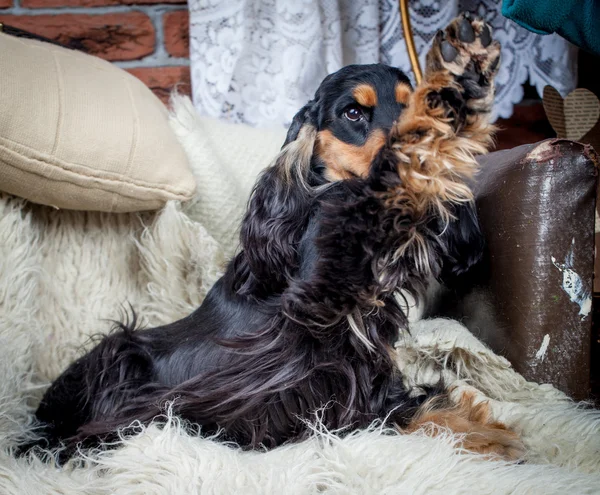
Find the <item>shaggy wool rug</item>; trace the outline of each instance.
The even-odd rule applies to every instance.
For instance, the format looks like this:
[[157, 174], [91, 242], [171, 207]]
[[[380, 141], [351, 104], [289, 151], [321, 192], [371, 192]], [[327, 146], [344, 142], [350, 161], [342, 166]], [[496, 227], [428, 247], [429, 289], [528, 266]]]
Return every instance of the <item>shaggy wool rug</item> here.
[[10, 453], [18, 438], [31, 433], [32, 413], [45, 387], [67, 364], [91, 345], [91, 336], [111, 330], [111, 319], [122, 317], [129, 304], [141, 315], [146, 326], [170, 322], [194, 311], [219, 275], [224, 262], [236, 249], [236, 230], [256, 174], [275, 154], [284, 138], [282, 131], [261, 131], [198, 118], [188, 100], [179, 97], [174, 103], [172, 127], [186, 149], [199, 184], [197, 197], [187, 205], [169, 204], [159, 212], [139, 214], [113, 214], [59, 211], [0, 194], [0, 494], [171, 494], [204, 493], [341, 494], [568, 493], [600, 493], [600, 413], [573, 402], [552, 386], [527, 382], [502, 358], [492, 353], [460, 324], [449, 320], [418, 321], [398, 342], [399, 363], [410, 383], [433, 383], [441, 374], [459, 389], [468, 389], [489, 402], [495, 417], [520, 433], [527, 448], [523, 464], [492, 460], [460, 450], [460, 438], [448, 432], [434, 437], [427, 429], [404, 436], [375, 424], [369, 429], [344, 436], [316, 425], [311, 439], [267, 452], [248, 452], [187, 430], [165, 410], [166, 426], [139, 427], [138, 435], [123, 440], [117, 449], [88, 453], [63, 467], [33, 457], [16, 459]]

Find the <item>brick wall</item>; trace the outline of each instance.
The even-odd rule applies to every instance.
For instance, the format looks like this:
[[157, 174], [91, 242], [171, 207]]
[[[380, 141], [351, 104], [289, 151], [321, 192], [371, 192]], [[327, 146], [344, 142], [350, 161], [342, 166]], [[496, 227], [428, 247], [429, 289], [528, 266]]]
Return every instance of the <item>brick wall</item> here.
[[127, 70], [140, 79], [166, 103], [170, 92], [176, 85], [180, 92], [190, 94], [188, 14], [184, 0], [0, 0], [0, 22], [52, 39], [62, 44], [106, 59]]

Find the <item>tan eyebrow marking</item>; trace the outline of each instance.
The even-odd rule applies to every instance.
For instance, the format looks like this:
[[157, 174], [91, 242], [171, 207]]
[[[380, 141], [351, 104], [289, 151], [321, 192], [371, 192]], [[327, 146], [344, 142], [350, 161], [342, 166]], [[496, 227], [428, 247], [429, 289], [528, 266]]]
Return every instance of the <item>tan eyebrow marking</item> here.
[[364, 83], [359, 85], [354, 89], [352, 94], [355, 99], [361, 106], [368, 107], [375, 107], [378, 101], [376, 92], [374, 87], [368, 84]]
[[407, 84], [402, 82], [398, 82], [395, 87], [395, 96], [396, 102], [406, 105], [408, 104], [412, 90]]

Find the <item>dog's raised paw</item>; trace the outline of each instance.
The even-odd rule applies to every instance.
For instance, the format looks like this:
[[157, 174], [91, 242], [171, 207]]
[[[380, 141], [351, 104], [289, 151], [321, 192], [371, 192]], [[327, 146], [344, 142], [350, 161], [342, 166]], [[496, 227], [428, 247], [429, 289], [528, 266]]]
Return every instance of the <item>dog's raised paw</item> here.
[[[481, 19], [468, 13], [463, 13], [452, 21], [443, 31], [439, 31], [427, 56], [427, 64], [425, 74], [425, 80], [434, 86], [451, 86], [444, 91], [449, 94], [460, 94], [460, 100], [466, 104], [466, 108], [476, 112], [489, 112], [493, 103], [494, 89], [493, 80], [498, 71], [500, 62], [500, 43], [493, 39], [492, 29], [488, 23]], [[458, 109], [458, 104], [448, 100], [447, 94], [439, 96], [446, 105]], [[430, 104], [436, 104], [430, 96]], [[453, 96], [450, 100], [457, 98]]]
[[427, 58], [427, 73], [445, 69], [457, 78], [479, 76], [489, 79], [495, 75], [498, 69], [500, 60], [500, 43], [493, 39], [491, 26], [481, 19], [468, 13], [463, 13], [452, 21], [445, 29], [437, 34]]

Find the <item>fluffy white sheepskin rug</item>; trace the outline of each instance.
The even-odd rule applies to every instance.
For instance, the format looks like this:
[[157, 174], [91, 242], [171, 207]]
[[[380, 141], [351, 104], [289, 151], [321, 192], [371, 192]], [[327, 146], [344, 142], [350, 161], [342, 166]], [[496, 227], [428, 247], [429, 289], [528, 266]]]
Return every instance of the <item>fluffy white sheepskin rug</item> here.
[[265, 452], [245, 452], [197, 434], [186, 433], [177, 419], [169, 416], [166, 427], [139, 427], [139, 434], [122, 442], [121, 448], [90, 454], [61, 468], [35, 458], [15, 459], [10, 454], [16, 438], [29, 430], [35, 405], [46, 385], [89, 344], [89, 335], [109, 331], [111, 319], [118, 319], [129, 302], [149, 325], [169, 322], [188, 314], [199, 304], [235, 247], [235, 230], [256, 172], [274, 155], [283, 138], [280, 131], [266, 132], [199, 119], [186, 99], [176, 100], [173, 127], [187, 150], [200, 185], [197, 199], [184, 207], [171, 203], [158, 213], [115, 215], [54, 210], [0, 195], [0, 494], [132, 494], [241, 493], [304, 494], [308, 493], [355, 494], [554, 493], [600, 493], [600, 414], [575, 404], [553, 387], [526, 382], [504, 359], [493, 354], [457, 322], [446, 320], [419, 321], [412, 327], [413, 336], [399, 341], [400, 366], [412, 382], [430, 382], [443, 373], [448, 382], [475, 389], [481, 398], [489, 400], [497, 419], [519, 431], [528, 449], [526, 462], [519, 464], [487, 460], [456, 448], [458, 439], [449, 433], [433, 438], [425, 431], [403, 436], [377, 426], [345, 436], [316, 427], [311, 440]]

